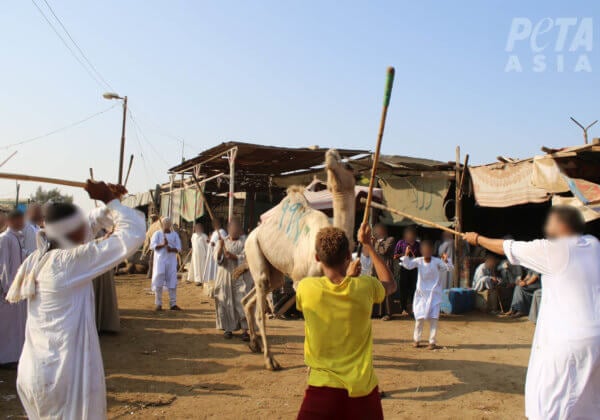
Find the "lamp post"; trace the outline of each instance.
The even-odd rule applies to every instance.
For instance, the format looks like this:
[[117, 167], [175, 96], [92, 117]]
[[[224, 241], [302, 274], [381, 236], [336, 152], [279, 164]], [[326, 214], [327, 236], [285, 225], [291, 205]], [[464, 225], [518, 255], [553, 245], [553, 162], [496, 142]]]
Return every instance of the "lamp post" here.
[[109, 92], [103, 94], [103, 97], [108, 100], [123, 100], [123, 111], [122, 128], [120, 148], [119, 164], [118, 177], [118, 184], [123, 186], [123, 167], [124, 163], [125, 141], [126, 124], [127, 106], [127, 96], [122, 97], [115, 93]]

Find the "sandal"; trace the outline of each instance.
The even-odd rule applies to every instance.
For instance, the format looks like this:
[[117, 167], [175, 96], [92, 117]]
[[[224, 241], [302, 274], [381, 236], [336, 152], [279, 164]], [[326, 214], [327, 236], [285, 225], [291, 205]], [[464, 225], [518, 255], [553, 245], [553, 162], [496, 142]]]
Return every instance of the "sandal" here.
[[233, 337], [233, 333], [230, 331], [225, 331], [224, 336], [225, 339], [231, 339]]
[[251, 341], [250, 340], [250, 335], [246, 332], [244, 332], [240, 337], [242, 341], [247, 342]]

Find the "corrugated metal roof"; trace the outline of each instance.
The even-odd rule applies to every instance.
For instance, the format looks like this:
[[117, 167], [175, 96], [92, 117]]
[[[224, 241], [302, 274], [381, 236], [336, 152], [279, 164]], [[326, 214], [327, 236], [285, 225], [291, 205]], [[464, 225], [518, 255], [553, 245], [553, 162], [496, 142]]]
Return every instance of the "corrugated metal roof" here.
[[[202, 152], [196, 157], [171, 168], [168, 172], [175, 173], [190, 172], [196, 165], [201, 164], [201, 170], [203, 174], [208, 174], [222, 172], [228, 173], [229, 165], [226, 156], [228, 150], [237, 147], [237, 152], [235, 161], [236, 167], [236, 172], [241, 171], [261, 175], [275, 175], [312, 168], [323, 164], [325, 153], [328, 149], [316, 147], [306, 148], [296, 148], [269, 146], [239, 142], [226, 142]], [[350, 149], [336, 149], [342, 157], [348, 159], [371, 153], [369, 151]]]

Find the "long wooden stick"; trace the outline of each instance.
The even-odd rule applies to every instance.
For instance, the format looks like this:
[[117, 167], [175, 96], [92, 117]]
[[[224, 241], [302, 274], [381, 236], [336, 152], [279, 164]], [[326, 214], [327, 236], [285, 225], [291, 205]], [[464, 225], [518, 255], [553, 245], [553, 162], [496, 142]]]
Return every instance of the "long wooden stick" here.
[[[409, 218], [414, 221], [421, 223], [425, 225], [431, 226], [436, 228], [462, 237], [463, 235], [462, 233], [439, 224], [410, 214], [372, 201], [370, 205], [371, 207], [386, 211]], [[366, 199], [362, 198], [360, 203], [366, 203]]]
[[[376, 181], [376, 176], [379, 160], [382, 140], [384, 132], [387, 114], [391, 96], [395, 72], [394, 67], [388, 67], [384, 95], [384, 99], [377, 140], [375, 152], [373, 157], [373, 161], [371, 170], [371, 174], [363, 219], [362, 223], [368, 223], [369, 219], [374, 186]], [[362, 244], [359, 244], [357, 248], [357, 257], [360, 258], [362, 251]]]
[[391, 96], [395, 71], [394, 67], [388, 67], [383, 106], [375, 152], [373, 161], [365, 210], [363, 218], [363, 223], [367, 223], [369, 219], [370, 207], [372, 201], [373, 191], [375, 183], [377, 170], [380, 154], [382, 139], [384, 131], [387, 113]]
[[192, 170], [192, 176], [195, 182], [202, 199], [205, 207], [208, 213], [211, 220], [215, 220], [215, 217], [210, 207], [202, 190], [201, 184], [200, 183], [195, 173]]
[[85, 182], [74, 181], [54, 178], [35, 176], [22, 174], [6, 173], [0, 173], [0, 179], [10, 179], [24, 181], [29, 181], [62, 185], [83, 188], [87, 187]]

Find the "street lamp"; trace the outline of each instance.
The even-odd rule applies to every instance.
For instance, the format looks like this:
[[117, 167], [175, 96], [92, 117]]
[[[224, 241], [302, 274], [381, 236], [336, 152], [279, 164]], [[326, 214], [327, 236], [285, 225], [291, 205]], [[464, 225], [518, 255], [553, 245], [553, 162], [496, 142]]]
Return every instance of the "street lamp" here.
[[102, 95], [105, 99], [110, 100], [123, 100], [123, 111], [122, 130], [120, 148], [119, 166], [118, 177], [118, 184], [122, 186], [123, 178], [123, 166], [124, 162], [125, 140], [126, 125], [127, 105], [127, 96], [121, 97], [117, 93], [111, 92], [107, 92]]

